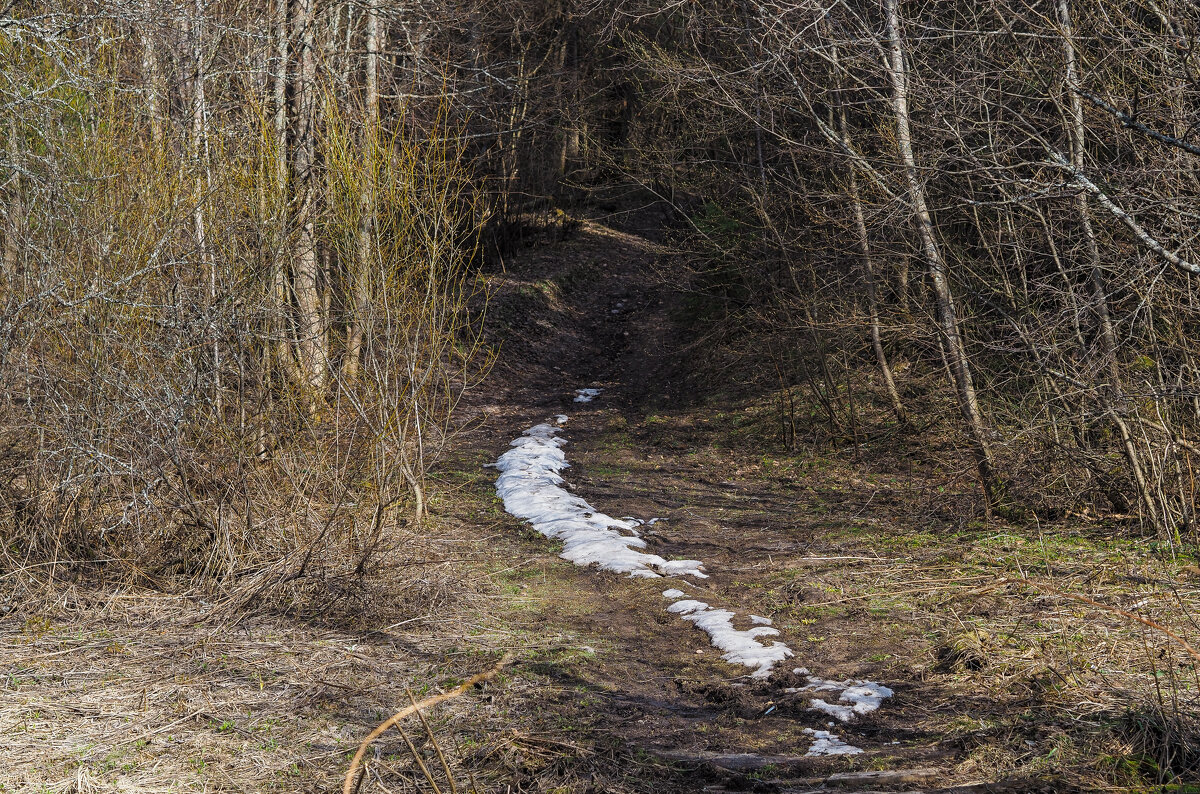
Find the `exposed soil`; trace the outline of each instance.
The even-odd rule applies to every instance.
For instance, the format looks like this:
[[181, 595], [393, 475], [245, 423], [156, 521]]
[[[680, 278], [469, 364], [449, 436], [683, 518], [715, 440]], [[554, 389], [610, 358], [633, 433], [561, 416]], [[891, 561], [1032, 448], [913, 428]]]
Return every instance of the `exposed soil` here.
[[[337, 789], [358, 741], [390, 713], [432, 690], [449, 687], [513, 649], [518, 661], [494, 682], [437, 710], [430, 725], [463, 784], [500, 792], [882, 791], [1020, 791], [1131, 790], [1146, 771], [1108, 761], [1153, 753], [1134, 729], [1138, 689], [1160, 672], [1187, 677], [1170, 643], [1107, 612], [1019, 587], [1011, 581], [1033, 571], [1133, 599], [1169, 586], [1184, 604], [1200, 599], [1185, 558], [1166, 558], [1135, 540], [1117, 542], [1105, 527], [1014, 527], [981, 520], [954, 433], [931, 431], [916, 444], [885, 424], [886, 406], [862, 384], [864, 426], [877, 428], [857, 445], [786, 453], [778, 444], [772, 397], [705, 387], [677, 323], [679, 299], [662, 242], [663, 216], [653, 208], [584, 220], [567, 239], [529, 248], [485, 275], [492, 289], [486, 331], [501, 353], [490, 377], [461, 407], [467, 427], [435, 482], [432, 526], [399, 538], [382, 567], [353, 587], [330, 581], [313, 598], [326, 606], [264, 611], [220, 626], [204, 621], [206, 602], [93, 583], [67, 584], [48, 598], [11, 591], [0, 626], [0, 658], [5, 673], [0, 748], [12, 764], [0, 773], [0, 790], [109, 791], [329, 791]], [[645, 535], [661, 557], [702, 559], [712, 577], [697, 586], [629, 579], [575, 567], [558, 558], [555, 545], [502, 511], [487, 467], [527, 426], [567, 413], [568, 481], [575, 491], [606, 514], [665, 519]], [[665, 611], [668, 586], [679, 586], [716, 605], [772, 618], [796, 656], [765, 683], [722, 661], [703, 633]], [[878, 712], [836, 727], [786, 688], [805, 684], [792, 666], [828, 679], [870, 678], [896, 691]], [[375, 746], [360, 791], [429, 790], [402, 738], [389, 733]], [[808, 758], [805, 728], [828, 729], [865, 751], [861, 756]], [[437, 767], [420, 725], [412, 729], [416, 754]], [[592, 404], [571, 401], [581, 386], [605, 389]], [[927, 424], [938, 422], [938, 406], [927, 406]]]

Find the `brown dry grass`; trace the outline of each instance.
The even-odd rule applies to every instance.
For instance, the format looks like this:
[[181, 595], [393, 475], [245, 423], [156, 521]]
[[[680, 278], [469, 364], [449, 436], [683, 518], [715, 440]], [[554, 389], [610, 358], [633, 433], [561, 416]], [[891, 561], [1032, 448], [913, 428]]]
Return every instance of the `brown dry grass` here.
[[[377, 722], [408, 700], [407, 692], [426, 693], [448, 685], [488, 664], [512, 639], [501, 633], [469, 630], [462, 614], [486, 612], [487, 575], [472, 577], [473, 565], [488, 566], [487, 555], [474, 544], [414, 535], [404, 538], [390, 564], [362, 583], [337, 580], [309, 584], [306, 597], [287, 608], [244, 610], [239, 618], [223, 624], [209, 620], [214, 604], [195, 594], [169, 595], [128, 586], [114, 587], [98, 583], [44, 582], [36, 599], [9, 586], [0, 627], [0, 667], [5, 675], [0, 706], [0, 749], [7, 761], [0, 775], [4, 790], [59, 791], [325, 791], [345, 774], [348, 756]], [[413, 766], [397, 736], [382, 739], [376, 759], [403, 778]], [[435, 718], [435, 729], [445, 729], [454, 712]], [[480, 702], [460, 706], [479, 719]]]
[[[903, 745], [931, 742], [954, 760], [947, 772], [960, 782], [1014, 778], [1050, 778], [1084, 790], [1147, 791], [1200, 780], [1200, 678], [1194, 649], [1200, 639], [1200, 578], [1196, 543], [1160, 542], [1125, 523], [1080, 520], [1011, 522], [983, 517], [967, 460], [949, 429], [935, 442], [884, 431], [887, 405], [865, 377], [855, 388], [876, 399], [864, 405], [863, 444], [809, 445], [794, 453], [779, 448], [776, 398], [728, 398], [681, 410], [663, 410], [591, 441], [588, 452], [597, 472], [616, 465], [632, 472], [618, 499], [664, 499], [663, 494], [703, 507], [675, 510], [677, 531], [690, 509], [720, 517], [717, 538], [741, 537], [743, 562], [733, 589], [773, 607], [775, 620], [806, 665], [832, 665], [844, 672], [899, 684], [901, 694], [878, 713], [879, 728], [896, 731]], [[692, 521], [679, 535], [694, 536], [701, 524]], [[641, 450], [632, 458], [619, 450], [624, 443]], [[951, 415], [929, 406], [923, 416]]]

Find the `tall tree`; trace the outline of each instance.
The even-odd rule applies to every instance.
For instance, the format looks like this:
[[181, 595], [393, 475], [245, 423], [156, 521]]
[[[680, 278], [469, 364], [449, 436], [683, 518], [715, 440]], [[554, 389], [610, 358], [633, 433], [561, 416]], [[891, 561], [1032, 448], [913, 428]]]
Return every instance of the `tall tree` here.
[[979, 475], [986, 498], [991, 505], [997, 505], [1000, 494], [986, 428], [979, 406], [972, 375], [970, 361], [962, 335], [948, 268], [938, 244], [926, 199], [923, 181], [917, 166], [913, 148], [909, 111], [908, 79], [898, 0], [886, 0], [885, 6], [889, 56], [885, 61], [892, 89], [892, 103], [896, 133], [896, 143], [906, 178], [910, 208], [928, 267], [937, 310], [939, 338], [949, 366], [960, 410], [971, 437]]
[[357, 377], [361, 362], [367, 316], [371, 302], [371, 275], [376, 265], [375, 252], [376, 181], [378, 172], [377, 153], [381, 145], [379, 80], [378, 65], [381, 42], [381, 26], [378, 0], [367, 0], [365, 44], [364, 107], [363, 151], [365, 155], [360, 203], [360, 216], [352, 284], [352, 317], [349, 325], [342, 369], [344, 376], [350, 379]]
[[328, 379], [329, 353], [326, 318], [323, 310], [325, 305], [321, 291], [323, 284], [315, 230], [317, 201], [314, 171], [316, 161], [317, 109], [316, 0], [294, 0], [292, 16], [294, 41], [297, 51], [297, 66], [292, 87], [294, 94], [294, 129], [292, 147], [294, 206], [293, 222], [296, 233], [293, 261], [293, 289], [298, 320], [296, 326], [298, 359], [303, 385], [314, 408], [323, 398]]

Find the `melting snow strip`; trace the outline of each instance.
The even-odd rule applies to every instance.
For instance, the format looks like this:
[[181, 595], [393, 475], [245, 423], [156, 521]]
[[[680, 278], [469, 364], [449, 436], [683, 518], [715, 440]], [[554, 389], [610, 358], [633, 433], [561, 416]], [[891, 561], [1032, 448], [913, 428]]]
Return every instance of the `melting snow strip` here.
[[574, 402], [579, 403], [585, 403], [590, 402], [602, 392], [602, 389], [594, 388], [584, 388], [576, 390]]
[[854, 755], [863, 753], [863, 749], [844, 743], [838, 736], [826, 731], [805, 728], [803, 732], [813, 737], [813, 742], [806, 754], [809, 757], [832, 755]]
[[[539, 534], [563, 542], [561, 557], [579, 566], [598, 565], [601, 569], [643, 578], [688, 575], [706, 579], [699, 560], [673, 560], [639, 551], [648, 544], [635, 534], [638, 519], [617, 519], [597, 511], [588, 502], [563, 490], [564, 479], [558, 473], [570, 466], [560, 447], [568, 442], [557, 435], [561, 428], [542, 423], [527, 430], [493, 466], [501, 472], [495, 487], [508, 513], [528, 521]], [[687, 599], [673, 602], [668, 609], [708, 633], [713, 646], [723, 651], [723, 660], [753, 668], [752, 678], [767, 678], [776, 663], [793, 655], [791, 649], [777, 641], [768, 646], [757, 641], [755, 637], [778, 634], [778, 630], [762, 624], [741, 632], [732, 627], [733, 611], [713, 608], [703, 602]], [[664, 592], [665, 598], [678, 599], [685, 593], [672, 588]]]
[[614, 518], [598, 511], [583, 499], [566, 492], [559, 472], [569, 467], [561, 447], [567, 440], [557, 436], [559, 428], [546, 424], [539, 424], [527, 430], [523, 436], [512, 442], [512, 449], [501, 456], [495, 466], [501, 473], [495, 486], [507, 512], [530, 522], [535, 530], [549, 538], [560, 540], [565, 545], [561, 557], [581, 566], [595, 564], [604, 570], [646, 578], [689, 574], [701, 578], [706, 578], [699, 560], [667, 560], [657, 555], [637, 551], [646, 546], [646, 541], [632, 534], [636, 525], [633, 521]]
[[[542, 423], [528, 429], [493, 466], [501, 472], [495, 487], [508, 513], [529, 522], [537, 532], [563, 543], [561, 557], [579, 566], [598, 565], [601, 569], [643, 578], [688, 575], [706, 579], [699, 560], [669, 560], [637, 550], [647, 545], [634, 529], [644, 523], [635, 518], [618, 519], [599, 512], [583, 499], [566, 492], [560, 472], [570, 466], [561, 448], [567, 441], [559, 436], [560, 427]], [[768, 647], [755, 638], [779, 634], [768, 618], [750, 615], [754, 628], [739, 631], [731, 625], [736, 613], [685, 597], [682, 591], [672, 588], [662, 594], [673, 602], [668, 609], [707, 633], [713, 646], [723, 651], [723, 660], [753, 668], [752, 678], [767, 678], [776, 664], [794, 654], [786, 644], [774, 640]], [[840, 704], [813, 697], [809, 706], [845, 722], [878, 709], [884, 699], [893, 696], [893, 691], [875, 682], [856, 680], [837, 682], [809, 676], [807, 687], [786, 689], [790, 692], [837, 692]], [[860, 749], [845, 744], [827, 732], [817, 730], [809, 755], [861, 753]], [[601, 392], [597, 389], [579, 389], [575, 401], [588, 402]], [[566, 423], [567, 415], [555, 416], [558, 426]], [[809, 672], [803, 668], [796, 668], [796, 674]]]
[[714, 608], [703, 602], [689, 599], [673, 602], [668, 608], [669, 612], [681, 614], [683, 619], [693, 623], [710, 635], [712, 645], [726, 652], [721, 656], [726, 661], [754, 668], [752, 678], [767, 678], [776, 663], [793, 655], [791, 649], [784, 644], [776, 641], [767, 646], [754, 639], [759, 636], [779, 634], [777, 629], [761, 625], [744, 631], [733, 629], [732, 620], [735, 615], [732, 611]]
[[810, 708], [827, 714], [843, 722], [848, 722], [857, 716], [861, 716], [877, 710], [885, 699], [895, 694], [892, 690], [875, 682], [860, 680], [830, 681], [808, 675], [809, 684], [801, 688], [789, 688], [784, 691], [791, 693], [820, 692], [838, 693], [837, 699], [845, 703], [831, 703], [819, 698], [813, 698], [810, 702]]

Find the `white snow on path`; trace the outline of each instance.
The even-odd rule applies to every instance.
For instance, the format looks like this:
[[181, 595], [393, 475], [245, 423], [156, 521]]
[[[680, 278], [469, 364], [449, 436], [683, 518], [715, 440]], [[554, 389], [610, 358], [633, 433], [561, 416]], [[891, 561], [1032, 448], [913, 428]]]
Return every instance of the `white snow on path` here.
[[831, 703], [819, 698], [813, 698], [810, 702], [811, 709], [825, 713], [843, 722], [847, 722], [855, 718], [877, 710], [885, 699], [895, 694], [892, 690], [875, 682], [861, 680], [831, 681], [808, 675], [809, 684], [801, 688], [789, 688], [785, 691], [789, 693], [824, 692], [836, 693], [840, 703]]
[[[644, 578], [687, 575], [706, 579], [700, 560], [669, 560], [639, 550], [648, 544], [635, 534], [635, 527], [643, 523], [635, 519], [618, 519], [599, 512], [582, 498], [566, 492], [560, 472], [570, 466], [561, 448], [566, 442], [557, 426], [539, 423], [511, 443], [512, 449], [502, 455], [494, 466], [501, 472], [495, 487], [508, 513], [530, 522], [534, 529], [547, 537], [563, 542], [561, 557], [581, 566], [595, 564], [602, 569]], [[709, 634], [712, 645], [723, 651], [723, 660], [753, 668], [752, 677], [767, 678], [775, 664], [793, 654], [785, 644], [773, 641], [768, 647], [754, 638], [779, 633], [776, 629], [761, 624], [742, 632], [732, 627], [733, 611], [716, 609], [701, 601], [681, 600], [667, 608]], [[664, 597], [675, 599], [685, 596], [681, 590], [665, 590]]]
[[827, 731], [805, 728], [803, 732], [813, 737], [813, 742], [805, 756], [812, 757], [830, 755], [854, 755], [863, 753], [863, 749], [844, 743], [838, 736]]
[[772, 642], [770, 646], [763, 645], [754, 638], [761, 636], [778, 635], [778, 629], [760, 625], [744, 631], [734, 629], [732, 623], [735, 613], [728, 610], [713, 608], [699, 600], [686, 599], [676, 601], [667, 608], [669, 612], [680, 614], [683, 619], [693, 623], [710, 635], [712, 645], [725, 652], [721, 657], [726, 661], [754, 668], [751, 678], [768, 678], [776, 663], [793, 655], [792, 649], [780, 642]]
[[[568, 441], [558, 435], [569, 417], [560, 414], [555, 417], [557, 425], [539, 424], [529, 428], [493, 466], [501, 472], [495, 486], [507, 512], [530, 523], [537, 532], [564, 543], [560, 557], [580, 566], [596, 565], [601, 569], [644, 579], [687, 575], [706, 579], [701, 560], [669, 560], [641, 551], [648, 543], [637, 535], [635, 527], [653, 525], [658, 519], [643, 522], [635, 518], [616, 519], [598, 511], [585, 500], [566, 491], [560, 472], [570, 467], [561, 448]], [[751, 614], [752, 629], [738, 630], [733, 627], [734, 612], [709, 606], [706, 602], [684, 598], [685, 592], [671, 587], [662, 594], [674, 602], [666, 609], [706, 632], [724, 660], [752, 668], [751, 678], [768, 678], [776, 664], [794, 654], [787, 645], [776, 640], [765, 646], [757, 637], [779, 635], [769, 619]], [[788, 692], [837, 692], [838, 704], [814, 697], [809, 705], [844, 722], [876, 710], [894, 692], [878, 683], [858, 680], [835, 682], [809, 676], [809, 686], [784, 690]], [[836, 755], [862, 752], [825, 731], [809, 731], [815, 739], [808, 755]], [[575, 402], [590, 402], [601, 393], [599, 389], [578, 389]], [[794, 672], [809, 672], [802, 667]]]
[[602, 569], [644, 578], [684, 575], [706, 578], [699, 560], [669, 560], [637, 550], [646, 547], [646, 541], [632, 534], [637, 523], [612, 517], [598, 511], [583, 499], [566, 492], [559, 472], [569, 467], [561, 447], [567, 441], [558, 436], [559, 427], [539, 423], [511, 444], [513, 448], [501, 456], [495, 466], [501, 473], [495, 486], [507, 512], [530, 522], [535, 530], [548, 537], [563, 542], [564, 548], [561, 557], [581, 566], [596, 564]]

